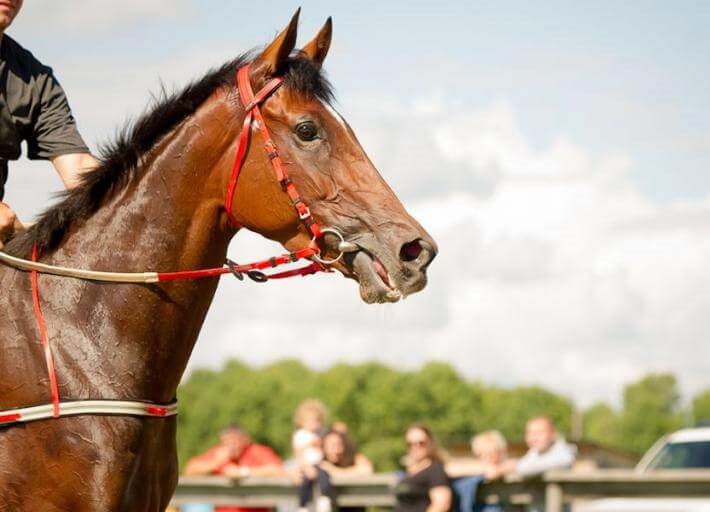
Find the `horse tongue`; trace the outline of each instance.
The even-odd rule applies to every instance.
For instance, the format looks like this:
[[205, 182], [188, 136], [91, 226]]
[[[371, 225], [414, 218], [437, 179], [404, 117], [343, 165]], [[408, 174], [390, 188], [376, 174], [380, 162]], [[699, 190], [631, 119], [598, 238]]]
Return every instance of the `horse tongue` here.
[[387, 286], [391, 288], [391, 283], [390, 283], [388, 274], [384, 267], [381, 263], [377, 258], [373, 258], [373, 265], [379, 275]]
[[381, 274], [387, 275], [382, 265], [363, 251], [356, 253], [353, 262], [353, 269], [359, 280], [361, 295], [365, 301], [369, 303], [376, 302], [396, 302], [402, 298], [401, 293], [388, 287], [383, 279]]

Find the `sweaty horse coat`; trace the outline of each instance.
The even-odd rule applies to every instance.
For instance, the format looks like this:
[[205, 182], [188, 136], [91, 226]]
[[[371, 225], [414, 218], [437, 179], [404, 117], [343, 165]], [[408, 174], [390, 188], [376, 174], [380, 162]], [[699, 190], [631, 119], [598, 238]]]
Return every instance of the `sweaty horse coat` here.
[[[308, 246], [310, 235], [275, 179], [265, 152], [251, 143], [229, 213], [224, 200], [236, 152], [235, 142], [245, 115], [235, 89], [234, 73], [250, 59], [241, 56], [157, 105], [104, 153], [101, 167], [91, 173], [59, 205], [47, 211], [33, 228], [8, 245], [8, 251], [25, 258], [36, 243], [40, 261], [66, 267], [134, 272], [152, 269], [163, 271], [217, 267], [223, 263], [229, 242], [236, 231], [229, 218], [294, 250]], [[294, 58], [297, 16], [253, 62], [249, 78], [255, 92], [273, 77], [284, 76], [285, 84], [264, 105], [264, 117], [303, 199], [324, 226], [333, 226], [360, 249], [332, 267], [359, 282], [361, 296], [368, 302], [395, 301], [426, 286], [426, 267], [437, 251], [434, 242], [402, 206], [365, 155], [348, 126], [327, 107], [331, 92], [319, 69], [330, 43], [330, 23]], [[111, 284], [39, 275], [41, 301], [62, 399], [144, 399], [163, 404], [172, 401], [217, 286], [217, 278], [153, 284]], [[86, 415], [42, 421], [0, 428], [0, 511], [156, 511], [165, 509], [177, 483], [176, 419]], [[29, 273], [0, 267], [0, 410], [51, 402], [47, 370], [32, 304]], [[325, 244], [324, 255], [334, 251]]]

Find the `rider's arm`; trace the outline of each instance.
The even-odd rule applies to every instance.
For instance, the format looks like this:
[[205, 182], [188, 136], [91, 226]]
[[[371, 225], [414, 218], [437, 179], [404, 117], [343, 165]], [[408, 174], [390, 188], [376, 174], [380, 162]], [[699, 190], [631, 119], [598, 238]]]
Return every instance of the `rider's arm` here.
[[51, 161], [67, 189], [74, 188], [80, 181], [81, 174], [96, 168], [99, 164], [95, 157], [89, 153], [72, 153], [65, 154], [52, 158]]
[[72, 188], [77, 185], [81, 174], [98, 166], [98, 161], [91, 155], [87, 146], [79, 133], [65, 94], [50, 68], [38, 63], [38, 77], [34, 91], [36, 97], [35, 116], [31, 129], [27, 134], [27, 156], [31, 159], [46, 159], [50, 160], [67, 188]]

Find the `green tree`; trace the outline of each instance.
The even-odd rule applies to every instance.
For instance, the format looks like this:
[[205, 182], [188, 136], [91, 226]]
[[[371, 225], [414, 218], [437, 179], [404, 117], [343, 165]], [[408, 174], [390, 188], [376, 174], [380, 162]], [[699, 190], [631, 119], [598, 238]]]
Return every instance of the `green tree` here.
[[482, 403], [480, 430], [497, 429], [509, 440], [521, 440], [524, 436], [525, 423], [532, 417], [544, 414], [552, 418], [560, 432], [566, 436], [569, 432], [573, 408], [570, 400], [536, 386], [507, 389], [492, 388], [484, 392]]
[[619, 414], [608, 405], [604, 403], [596, 403], [587, 410], [583, 416], [583, 438], [590, 441], [603, 445], [611, 446], [619, 448], [624, 448], [620, 438], [620, 421]]
[[680, 397], [675, 376], [665, 373], [649, 374], [637, 382], [625, 386], [623, 409], [620, 420], [620, 441], [627, 450], [640, 454], [644, 452], [661, 436], [682, 426], [683, 418], [679, 407]]
[[569, 430], [572, 406], [568, 399], [539, 387], [497, 388], [466, 380], [449, 364], [434, 361], [415, 371], [401, 371], [378, 363], [338, 364], [325, 371], [315, 371], [294, 360], [285, 360], [259, 368], [250, 367], [238, 361], [230, 361], [219, 371], [197, 370], [179, 387], [180, 411], [178, 418], [178, 450], [181, 466], [191, 457], [217, 443], [219, 430], [230, 422], [238, 422], [248, 429], [255, 440], [273, 446], [284, 459], [291, 455], [290, 439], [293, 428], [292, 416], [297, 405], [306, 398], [319, 398], [330, 409], [330, 420], [341, 420], [348, 424], [352, 437], [380, 471], [395, 469], [406, 450], [403, 438], [404, 429], [413, 422], [427, 422], [444, 446], [468, 440], [472, 434], [491, 428], [500, 429], [508, 439], [521, 439], [526, 420], [537, 414], [550, 414], [564, 434]]
[[710, 422], [710, 389], [708, 389], [695, 395], [692, 401], [692, 416], [694, 424], [697, 424], [701, 422]]

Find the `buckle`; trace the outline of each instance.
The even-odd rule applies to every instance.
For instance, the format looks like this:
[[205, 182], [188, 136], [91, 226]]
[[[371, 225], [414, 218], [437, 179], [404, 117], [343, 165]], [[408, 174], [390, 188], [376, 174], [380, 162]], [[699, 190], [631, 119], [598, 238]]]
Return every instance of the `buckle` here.
[[237, 269], [238, 265], [237, 263], [227, 258], [226, 260], [226, 264], [230, 271], [238, 280], [243, 281], [244, 277], [244, 274]]
[[307, 206], [305, 206], [305, 210], [302, 214], [300, 211], [298, 212], [299, 216], [299, 219], [303, 221], [311, 217], [311, 213], [309, 207]]
[[247, 272], [247, 276], [253, 281], [259, 283], [264, 283], [268, 281], [268, 276], [262, 272], [257, 270], [251, 270]]

